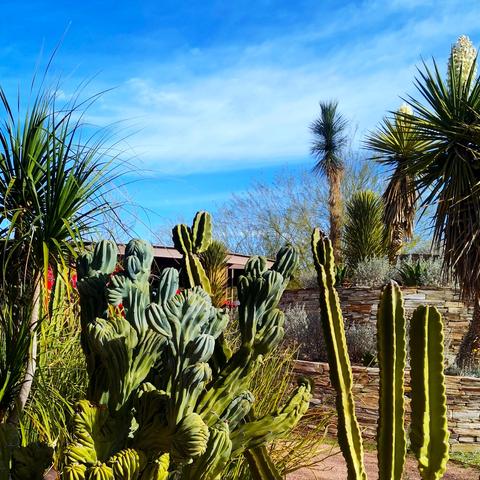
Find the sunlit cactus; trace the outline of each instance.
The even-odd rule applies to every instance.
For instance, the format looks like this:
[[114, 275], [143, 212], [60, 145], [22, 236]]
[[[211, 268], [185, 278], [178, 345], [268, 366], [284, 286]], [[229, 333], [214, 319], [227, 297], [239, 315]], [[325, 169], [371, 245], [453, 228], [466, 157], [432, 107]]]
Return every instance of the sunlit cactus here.
[[[445, 393], [443, 325], [440, 313], [435, 309], [421, 306], [414, 311], [410, 327], [412, 421], [410, 437], [412, 449], [417, 457], [420, 474], [423, 480], [439, 480], [445, 471], [449, 451]], [[406, 433], [404, 425], [404, 373], [406, 357], [406, 336], [403, 300], [400, 288], [393, 281], [383, 289], [377, 314], [377, 337], [380, 374], [379, 397], [379, 414], [377, 435], [378, 473], [379, 480], [402, 480], [406, 455]], [[312, 251], [320, 289], [320, 313], [330, 368], [330, 380], [336, 392], [336, 402], [338, 417], [338, 441], [347, 464], [348, 480], [366, 480], [366, 473], [363, 461], [363, 445], [352, 392], [352, 373], [346, 343], [343, 319], [338, 295], [334, 287], [334, 258], [330, 240], [317, 228], [312, 234]]]
[[[132, 240], [126, 247], [121, 268], [116, 268], [116, 247], [110, 242], [101, 242], [79, 260], [78, 281], [82, 312], [82, 345], [87, 359], [89, 378], [88, 398], [78, 403], [73, 419], [70, 442], [62, 455], [63, 478], [70, 480], [108, 479], [137, 480], [214, 480], [219, 478], [231, 458], [280, 437], [294, 427], [308, 407], [311, 395], [310, 381], [301, 380], [288, 401], [276, 411], [259, 418], [252, 416], [253, 396], [249, 390], [253, 375], [262, 360], [283, 338], [284, 315], [278, 308], [278, 302], [298, 262], [296, 250], [290, 246], [282, 248], [270, 270], [264, 257], [254, 257], [247, 262], [244, 275], [239, 279], [239, 331], [242, 343], [237, 351], [221, 358], [216, 354], [229, 319], [227, 311], [212, 305], [196, 255], [207, 248], [211, 237], [210, 216], [202, 211], [195, 218], [192, 227], [178, 226], [173, 229], [174, 243], [184, 256], [182, 278], [175, 269], [163, 269], [158, 279], [158, 293], [152, 302], [149, 282], [154, 250], [146, 241]], [[181, 288], [181, 279], [188, 282], [187, 288]]]

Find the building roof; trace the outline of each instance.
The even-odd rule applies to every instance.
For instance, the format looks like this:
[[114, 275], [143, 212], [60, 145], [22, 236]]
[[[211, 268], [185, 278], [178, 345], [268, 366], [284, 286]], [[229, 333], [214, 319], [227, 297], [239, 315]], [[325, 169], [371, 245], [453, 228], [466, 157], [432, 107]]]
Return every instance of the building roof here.
[[[158, 245], [153, 246], [154, 251], [154, 255], [156, 259], [161, 259], [180, 260], [182, 257], [181, 253], [176, 249], [174, 247], [170, 247]], [[247, 261], [249, 260], [250, 256], [236, 253], [229, 252], [227, 258], [228, 269], [239, 270], [243, 270]], [[125, 244], [118, 244], [117, 246], [121, 255], [123, 255], [125, 250]], [[273, 261], [267, 259], [267, 263], [270, 268], [273, 263]]]

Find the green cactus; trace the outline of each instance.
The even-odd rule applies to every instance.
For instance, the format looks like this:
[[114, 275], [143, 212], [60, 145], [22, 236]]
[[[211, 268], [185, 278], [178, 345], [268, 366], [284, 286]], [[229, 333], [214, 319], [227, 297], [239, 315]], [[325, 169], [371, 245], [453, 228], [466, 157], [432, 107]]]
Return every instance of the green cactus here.
[[404, 311], [401, 292], [396, 282], [391, 282], [384, 288], [381, 298], [377, 316], [377, 328], [378, 360], [380, 367], [379, 398], [379, 416], [377, 438], [378, 447], [377, 451], [379, 474], [379, 480], [401, 479], [406, 455], [406, 437], [404, 427], [404, 374], [406, 358], [406, 336]]
[[412, 388], [411, 408], [412, 412], [412, 422], [410, 434], [411, 447], [418, 460], [418, 465], [423, 480], [436, 480], [441, 478], [445, 472], [449, 453], [449, 436], [447, 420], [445, 382], [443, 369], [444, 361], [444, 349], [443, 322], [440, 314], [436, 308], [419, 306], [413, 314], [410, 326], [410, 344], [411, 384], [420, 388]]
[[[238, 350], [219, 361], [215, 353], [229, 319], [226, 311], [214, 307], [196, 266], [196, 255], [207, 248], [211, 238], [211, 222], [208, 213], [198, 213], [191, 228], [180, 225], [173, 230], [174, 242], [186, 259], [185, 270], [190, 287], [179, 292], [181, 280], [177, 271], [168, 268], [162, 271], [158, 280], [158, 296], [151, 302], [149, 279], [153, 253], [149, 243], [133, 239], [126, 247], [122, 269], [115, 271], [115, 246], [109, 242], [101, 242], [79, 259], [78, 282], [82, 312], [82, 344], [86, 357], [90, 382], [87, 399], [78, 402], [73, 420], [70, 441], [61, 458], [64, 479], [178, 480], [217, 480], [230, 459], [251, 449], [251, 455], [260, 457], [262, 445], [283, 435], [294, 427], [308, 407], [311, 394], [310, 382], [302, 380], [285, 405], [274, 412], [259, 418], [252, 416], [253, 397], [249, 390], [253, 373], [265, 354], [271, 351], [283, 337], [284, 316], [277, 307], [284, 289], [298, 262], [296, 252], [291, 246], [283, 247], [270, 271], [264, 258], [254, 257], [247, 264], [239, 285], [240, 312], [239, 327], [242, 343]], [[272, 478], [266, 469], [260, 478]]]
[[[445, 383], [443, 372], [443, 322], [437, 310], [427, 307], [419, 307], [413, 314], [410, 330], [412, 421], [410, 437], [412, 449], [417, 457], [420, 472], [423, 480], [437, 480], [443, 476], [448, 458], [448, 433], [446, 411]], [[377, 441], [379, 480], [398, 480], [402, 478], [406, 452], [406, 437], [404, 425], [404, 375], [406, 352], [406, 339], [404, 310], [401, 291], [394, 281], [383, 289], [377, 314], [377, 334], [380, 375], [379, 410]], [[312, 234], [312, 250], [320, 288], [320, 313], [330, 367], [331, 382], [337, 393], [338, 433], [339, 443], [347, 464], [349, 480], [365, 480], [366, 475], [363, 463], [363, 448], [353, 400], [351, 367], [347, 352], [343, 322], [338, 296], [334, 286], [334, 260], [330, 240], [317, 229]]]
[[211, 290], [210, 283], [198, 256], [207, 249], [212, 240], [212, 225], [211, 218], [208, 212], [198, 212], [193, 221], [192, 228], [183, 224], [177, 225], [172, 229], [172, 237], [175, 248], [182, 254], [182, 286], [189, 288], [196, 286], [201, 286], [206, 293], [211, 294]]
[[366, 479], [366, 474], [363, 462], [363, 445], [359, 426], [355, 413], [355, 406], [352, 391], [352, 378], [351, 367], [347, 349], [343, 320], [338, 295], [335, 289], [335, 265], [332, 246], [330, 241], [319, 229], [315, 229], [312, 235], [312, 251], [320, 288], [320, 309], [322, 326], [324, 334], [330, 368], [330, 380], [337, 393], [336, 402], [338, 417], [338, 441], [347, 464], [348, 480]]

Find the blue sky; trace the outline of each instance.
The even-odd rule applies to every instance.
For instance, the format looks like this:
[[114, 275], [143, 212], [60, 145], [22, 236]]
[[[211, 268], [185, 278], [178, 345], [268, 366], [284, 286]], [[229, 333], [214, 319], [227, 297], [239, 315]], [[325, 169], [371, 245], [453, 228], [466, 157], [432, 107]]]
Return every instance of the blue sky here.
[[461, 33], [469, 35], [477, 46], [480, 42], [480, 4], [478, 0], [448, 1], [401, 0], [333, 1], [151, 1], [87, 1], [36, 2], [27, 0], [22, 2], [3, 1], [0, 25], [0, 79], [7, 92], [14, 94], [18, 85], [27, 85], [38, 60], [41, 66], [65, 33], [51, 71], [52, 77], [61, 76], [61, 88], [67, 99], [82, 80], [91, 79], [85, 94], [112, 88], [89, 111], [88, 120], [100, 126], [115, 124], [122, 139], [123, 156], [135, 166], [135, 182], [121, 189], [119, 193], [145, 208], [135, 210], [147, 226], [137, 223], [137, 232], [154, 240], [153, 232], [165, 219], [188, 218], [198, 209], [213, 209], [233, 192], [245, 190], [254, 179], [269, 180], [280, 171], [305, 169], [311, 167], [309, 124], [318, 112], [318, 100], [337, 99], [343, 112], [351, 121], [358, 140], [377, 124], [386, 111], [398, 108], [402, 94], [415, 92], [411, 83], [421, 59], [433, 56], [444, 65], [451, 45]]

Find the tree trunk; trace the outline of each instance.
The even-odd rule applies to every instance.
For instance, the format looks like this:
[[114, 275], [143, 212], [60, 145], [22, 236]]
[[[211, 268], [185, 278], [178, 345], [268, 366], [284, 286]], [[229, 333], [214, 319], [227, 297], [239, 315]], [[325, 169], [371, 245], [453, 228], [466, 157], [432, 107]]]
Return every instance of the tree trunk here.
[[457, 358], [457, 363], [460, 368], [467, 371], [471, 370], [478, 369], [480, 365], [480, 296], [477, 295], [474, 301], [473, 315], [467, 332], [463, 338]]
[[39, 320], [41, 296], [41, 275], [37, 275], [35, 279], [33, 295], [33, 301], [29, 324], [31, 339], [30, 349], [28, 357], [23, 381], [20, 388], [13, 410], [9, 417], [8, 422], [11, 424], [17, 425], [19, 421], [19, 417], [24, 408], [29, 397], [36, 369], [37, 361], [37, 333], [36, 331]]
[[336, 264], [341, 264], [342, 261], [341, 246], [342, 215], [342, 206], [341, 183], [343, 176], [343, 170], [339, 170], [332, 173], [329, 177], [329, 198], [330, 230], [330, 239], [332, 244], [333, 252]]

